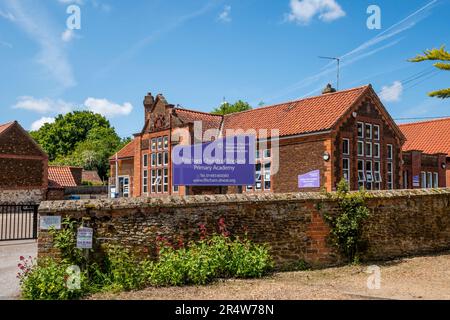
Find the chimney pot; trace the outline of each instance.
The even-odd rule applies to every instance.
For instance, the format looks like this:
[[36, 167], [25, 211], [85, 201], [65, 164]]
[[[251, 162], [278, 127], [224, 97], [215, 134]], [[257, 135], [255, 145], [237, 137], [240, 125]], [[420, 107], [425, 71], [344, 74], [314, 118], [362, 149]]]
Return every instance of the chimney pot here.
[[333, 88], [331, 84], [327, 84], [327, 85], [322, 92], [322, 94], [326, 94], [333, 93], [337, 91], [335, 88]]

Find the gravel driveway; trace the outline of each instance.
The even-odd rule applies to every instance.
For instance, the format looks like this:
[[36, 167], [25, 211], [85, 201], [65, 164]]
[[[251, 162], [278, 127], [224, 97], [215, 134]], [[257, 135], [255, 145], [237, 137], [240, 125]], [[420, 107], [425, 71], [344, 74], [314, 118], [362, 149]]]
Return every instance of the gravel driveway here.
[[13, 241], [11, 242], [0, 242], [0, 300], [11, 299], [17, 299], [20, 294], [18, 279], [16, 277], [18, 269], [17, 265], [18, 265], [20, 256], [28, 257], [29, 256], [36, 257], [37, 251], [37, 241]]
[[174, 300], [252, 300], [256, 299], [271, 300], [284, 299], [288, 300], [361, 299], [450, 299], [450, 254], [406, 259], [377, 264], [381, 269], [381, 277], [380, 290], [368, 290], [367, 281], [370, 275], [367, 271], [369, 266], [351, 266], [313, 271], [282, 273], [276, 274], [269, 278], [257, 280], [231, 280], [219, 282], [209, 286], [201, 287], [171, 288], [150, 288], [142, 291], [117, 294], [105, 294], [94, 296], [93, 299]]

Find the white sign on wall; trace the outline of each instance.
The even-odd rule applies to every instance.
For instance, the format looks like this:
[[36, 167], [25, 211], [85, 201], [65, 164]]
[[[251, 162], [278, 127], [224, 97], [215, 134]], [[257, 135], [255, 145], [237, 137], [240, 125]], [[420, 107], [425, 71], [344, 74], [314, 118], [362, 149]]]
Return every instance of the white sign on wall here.
[[93, 243], [93, 228], [88, 228], [82, 227], [78, 229], [77, 234], [77, 248], [80, 249], [92, 249]]
[[48, 230], [52, 228], [59, 230], [61, 229], [61, 216], [40, 216], [40, 229], [43, 230]]

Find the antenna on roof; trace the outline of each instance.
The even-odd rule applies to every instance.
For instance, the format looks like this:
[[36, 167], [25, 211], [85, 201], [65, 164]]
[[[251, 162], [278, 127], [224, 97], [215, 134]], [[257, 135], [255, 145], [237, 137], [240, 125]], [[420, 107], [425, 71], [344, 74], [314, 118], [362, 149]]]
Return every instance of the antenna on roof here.
[[335, 89], [339, 90], [340, 74], [340, 63], [341, 59], [336, 57], [333, 57], [319, 56], [320, 59], [334, 60], [337, 61], [337, 88]]

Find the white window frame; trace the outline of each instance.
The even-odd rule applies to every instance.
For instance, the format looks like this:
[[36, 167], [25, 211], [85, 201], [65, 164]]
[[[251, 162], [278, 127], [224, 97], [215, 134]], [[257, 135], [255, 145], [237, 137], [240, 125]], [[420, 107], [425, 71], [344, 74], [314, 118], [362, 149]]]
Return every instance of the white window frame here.
[[393, 160], [394, 156], [394, 149], [392, 144], [387, 144], [387, 148], [388, 150], [387, 155], [387, 159], [389, 160]]
[[434, 172], [433, 175], [433, 188], [439, 188], [439, 174], [436, 172]]
[[148, 163], [149, 165], [148, 159], [149, 161], [149, 156], [148, 154], [144, 154], [143, 156], [142, 165], [143, 163], [143, 168], [148, 168]]
[[[372, 140], [373, 134], [373, 128], [372, 124], [366, 123], [365, 122], [364, 127], [365, 133], [364, 131], [365, 139], [367, 139]], [[369, 130], [370, 135], [367, 134], [367, 129], [370, 128], [370, 132]]]
[[[363, 139], [365, 138], [365, 126], [363, 122], [357, 122], [357, 134], [358, 138]], [[359, 132], [359, 128], [360, 124], [362, 127], [362, 134], [360, 137], [358, 130]]]
[[[380, 139], [381, 132], [380, 130], [380, 126], [378, 125], [373, 125], [373, 139], [377, 141], [381, 140]], [[375, 132], [379, 133], [377, 134], [379, 135], [375, 136]]]
[[[381, 158], [381, 150], [380, 143], [374, 143], [373, 146], [373, 154], [374, 158], [378, 158], [377, 159]], [[377, 150], [377, 153], [374, 151]]]
[[432, 172], [427, 172], [427, 189], [429, 189], [433, 188], [433, 176]]
[[[365, 161], [363, 160], [358, 160], [358, 167], [357, 165], [358, 173], [358, 182], [360, 183], [364, 183], [366, 182], [365, 167]], [[362, 163], [362, 171], [359, 167], [359, 164]]]
[[[343, 179], [345, 179], [350, 186], [351, 182], [351, 162], [350, 158], [343, 158], [342, 169], [343, 175]], [[347, 170], [345, 167], [344, 163], [347, 163]], [[346, 177], [347, 175], [347, 179]]]
[[149, 193], [148, 184], [148, 177], [149, 179], [148, 172], [149, 172], [147, 168], [144, 168], [143, 172], [142, 181], [142, 192], [146, 195], [150, 194]]
[[[263, 172], [263, 187], [265, 191], [270, 191], [272, 187], [271, 174], [272, 164], [269, 160], [268, 162], [265, 162], [263, 168], [262, 166]], [[267, 165], [269, 165], [269, 169], [266, 168]], [[268, 188], [266, 184], [266, 183], [269, 183]]]
[[164, 136], [163, 139], [163, 148], [164, 150], [168, 150], [169, 146], [169, 138], [168, 136]]
[[[381, 162], [379, 161], [374, 161], [373, 164], [374, 175], [375, 189], [380, 190], [382, 181], [383, 181], [381, 173]], [[377, 169], [378, 166], [378, 171]]]
[[[367, 157], [371, 158], [373, 155], [373, 147], [372, 142], [365, 142], [364, 149], [365, 147], [364, 154], [365, 152], [365, 157]], [[368, 152], [367, 147], [368, 146], [370, 146], [370, 153]]]
[[153, 152], [157, 150], [157, 140], [156, 138], [152, 138], [151, 141], [151, 151]]
[[[342, 145], [342, 151], [343, 155], [350, 155], [350, 139], [346, 138], [341, 139], [343, 140]], [[345, 152], [345, 144], [347, 144], [347, 152]]]
[[162, 192], [164, 193], [168, 193], [169, 191], [169, 170], [168, 168], [164, 168], [162, 173], [163, 175], [162, 179], [163, 185]]
[[[364, 157], [365, 151], [365, 142], [363, 141], [358, 141], [357, 144], [358, 148], [357, 149], [357, 156], [362, 157]], [[360, 147], [362, 144], [362, 149], [361, 147], [362, 153], [358, 152], [360, 151]]]
[[422, 189], [426, 189], [427, 187], [427, 173], [423, 171], [421, 173], [421, 187]]
[[[392, 162], [388, 162], [387, 165], [387, 173], [388, 177], [387, 184], [387, 189], [389, 190], [393, 190], [394, 188], [394, 166]], [[390, 170], [389, 168], [390, 166]]]

